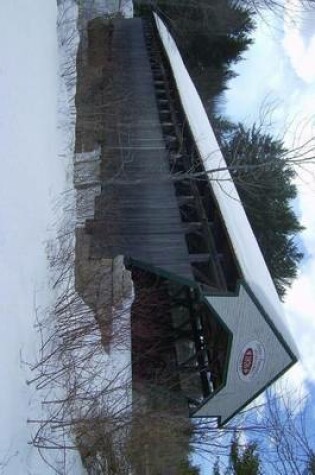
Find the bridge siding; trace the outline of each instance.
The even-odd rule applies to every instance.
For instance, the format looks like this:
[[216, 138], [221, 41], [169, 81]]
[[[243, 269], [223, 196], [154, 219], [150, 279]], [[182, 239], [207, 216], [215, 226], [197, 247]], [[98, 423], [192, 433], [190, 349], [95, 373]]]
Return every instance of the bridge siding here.
[[144, 261], [186, 278], [193, 279], [185, 238], [174, 187], [170, 177], [168, 158], [159, 117], [151, 68], [144, 40], [142, 19], [115, 21], [111, 43], [110, 56], [116, 60], [107, 62], [105, 72], [111, 79], [111, 87], [106, 87], [104, 100], [107, 109], [105, 133], [100, 137], [101, 149], [101, 195], [96, 201], [95, 221], [89, 225], [89, 231], [93, 236], [91, 250], [91, 258], [110, 257], [120, 254]]

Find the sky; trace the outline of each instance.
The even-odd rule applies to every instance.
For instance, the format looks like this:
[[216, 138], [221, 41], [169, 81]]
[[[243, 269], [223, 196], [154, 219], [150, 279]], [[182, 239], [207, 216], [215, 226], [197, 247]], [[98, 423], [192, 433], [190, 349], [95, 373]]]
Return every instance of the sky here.
[[[45, 249], [44, 243], [50, 226], [52, 198], [63, 181], [63, 165], [57, 159], [56, 115], [57, 89], [57, 43], [55, 29], [56, 6], [54, 0], [12, 0], [8, 2], [0, 1], [0, 58], [0, 95], [1, 101], [0, 120], [1, 158], [0, 195], [1, 229], [0, 236], [1, 296], [1, 359], [0, 373], [7, 383], [1, 391], [0, 470], [6, 461], [6, 473], [20, 473], [17, 468], [30, 461], [31, 455], [25, 443], [30, 436], [24, 420], [30, 404], [21, 357], [28, 349], [31, 354], [34, 308], [34, 289], [43, 286], [43, 276], [46, 272]], [[313, 135], [311, 115], [315, 109], [315, 17], [309, 14], [300, 19], [294, 14], [294, 23], [288, 13], [283, 19], [271, 20], [272, 27], [260, 20], [255, 36], [257, 41], [247, 54], [247, 60], [236, 66], [240, 76], [231, 82], [231, 89], [227, 96], [227, 111], [233, 118], [250, 123], [258, 117], [266, 97], [277, 105], [274, 115], [274, 129], [285, 135], [286, 143], [291, 144], [295, 137], [303, 142]], [[306, 171], [299, 176], [299, 208], [302, 222], [307, 228], [302, 237], [306, 255], [299, 277], [288, 296], [285, 308], [289, 323], [301, 351], [303, 366], [293, 370], [292, 379], [315, 384], [315, 352], [312, 347], [315, 336], [315, 288], [315, 220], [313, 214], [315, 199], [315, 183]]]
[[[266, 130], [276, 137], [282, 138], [289, 150], [308, 142], [309, 149], [315, 143], [311, 142], [315, 135], [315, 11], [301, 11], [294, 0], [286, 0], [283, 12], [277, 16], [267, 13], [257, 20], [257, 28], [254, 34], [254, 44], [244, 56], [244, 60], [237, 64], [235, 70], [239, 76], [230, 82], [230, 88], [226, 95], [226, 107], [224, 113], [234, 120], [243, 122], [248, 125], [263, 120], [266, 125]], [[296, 182], [299, 192], [297, 202], [293, 204], [301, 222], [306, 229], [301, 236], [301, 244], [305, 257], [300, 267], [299, 275], [288, 294], [284, 305], [286, 317], [291, 331], [294, 336], [301, 354], [301, 364], [296, 365], [290, 372], [288, 377], [291, 383], [303, 387], [306, 392], [310, 392], [315, 413], [315, 351], [313, 342], [315, 337], [315, 163], [303, 169], [299, 167]]]

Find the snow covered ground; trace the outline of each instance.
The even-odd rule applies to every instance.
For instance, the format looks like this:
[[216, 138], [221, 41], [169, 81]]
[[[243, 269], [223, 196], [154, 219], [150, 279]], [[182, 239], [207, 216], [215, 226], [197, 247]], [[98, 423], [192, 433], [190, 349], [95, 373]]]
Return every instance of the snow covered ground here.
[[[33, 436], [36, 425], [29, 424], [28, 420], [45, 420], [48, 411], [41, 406], [42, 394], [36, 391], [34, 386], [26, 383], [35, 376], [30, 367], [38, 358], [41, 335], [33, 325], [53, 304], [57, 294], [52, 291], [52, 277], [47, 256], [47, 243], [54, 243], [62, 221], [66, 221], [72, 230], [75, 224], [73, 178], [73, 165], [75, 118], [75, 106], [74, 101], [76, 80], [75, 57], [78, 44], [77, 21], [78, 10], [75, 0], [61, 0], [57, 11], [56, 0], [12, 0], [0, 3], [0, 58], [0, 136], [1, 158], [0, 189], [0, 219], [1, 225], [0, 248], [0, 372], [2, 381], [0, 395], [0, 474], [15, 475], [25, 474], [38, 475], [57, 473], [42, 458], [37, 450], [29, 443]], [[62, 473], [85, 474], [78, 454], [72, 450], [67, 457], [66, 469], [62, 453], [49, 451], [48, 461]], [[126, 365], [126, 361], [118, 362], [113, 351], [113, 371], [121, 372], [121, 364]], [[121, 2], [127, 14], [132, 14], [132, 2]], [[100, 2], [104, 12], [109, 10], [105, 2]]]
[[[47, 308], [51, 303], [52, 296], [50, 288], [48, 263], [46, 256], [46, 240], [54, 238], [56, 231], [55, 224], [62, 212], [62, 207], [56, 205], [56, 200], [68, 185], [71, 177], [69, 148], [73, 142], [74, 123], [73, 106], [69, 92], [75, 85], [75, 77], [70, 81], [69, 73], [66, 74], [61, 60], [61, 69], [58, 69], [58, 58], [63, 58], [67, 52], [65, 48], [76, 48], [75, 34], [76, 8], [69, 4], [67, 11], [59, 21], [59, 32], [65, 41], [58, 54], [57, 23], [57, 9], [55, 0], [14, 0], [0, 3], [0, 29], [1, 33], [0, 52], [1, 61], [0, 76], [0, 144], [1, 149], [0, 204], [1, 227], [0, 250], [1, 271], [0, 278], [0, 372], [2, 381], [0, 396], [0, 473], [16, 475], [29, 473], [35, 475], [54, 473], [30, 444], [32, 427], [26, 422], [29, 417], [39, 419], [42, 415], [33, 386], [25, 384], [32, 376], [27, 365], [35, 360], [39, 344], [39, 336], [34, 327], [37, 310]], [[73, 462], [74, 473], [81, 473], [79, 458]], [[66, 18], [67, 24], [62, 32], [61, 24]], [[74, 36], [65, 40], [67, 32]]]

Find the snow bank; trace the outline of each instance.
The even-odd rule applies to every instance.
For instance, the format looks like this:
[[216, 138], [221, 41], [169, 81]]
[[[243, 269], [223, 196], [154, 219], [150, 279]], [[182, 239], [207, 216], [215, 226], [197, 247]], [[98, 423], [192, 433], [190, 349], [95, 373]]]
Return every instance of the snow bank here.
[[26, 385], [26, 368], [22, 360], [29, 360], [33, 357], [35, 334], [33, 327], [36, 306], [48, 298], [47, 277], [47, 266], [44, 243], [52, 217], [51, 203], [55, 182], [59, 175], [57, 157], [57, 65], [56, 6], [54, 0], [17, 0], [0, 3], [0, 20], [1, 38], [0, 49], [1, 65], [0, 78], [1, 168], [0, 179], [1, 227], [0, 258], [1, 262], [0, 289], [1, 312], [0, 321], [0, 372], [2, 381], [0, 397], [0, 466], [6, 474], [23, 474], [29, 471], [34, 475], [46, 473], [46, 467], [27, 443], [31, 438], [26, 422], [32, 392]]
[[[75, 140], [75, 123], [76, 53], [79, 39], [77, 29], [78, 11], [75, 0], [60, 1], [57, 11], [55, 0], [13, 0], [9, 2], [0, 2], [0, 24], [2, 39], [0, 46], [0, 99], [1, 103], [0, 116], [1, 170], [0, 177], [0, 214], [2, 230], [0, 238], [0, 260], [2, 272], [0, 276], [0, 372], [2, 379], [0, 398], [0, 472], [9, 475], [25, 474], [42, 475], [57, 473], [42, 458], [39, 452], [29, 443], [33, 436], [36, 425], [29, 424], [27, 420], [45, 420], [48, 412], [39, 405], [43, 395], [25, 382], [37, 375], [30, 370], [30, 365], [38, 359], [42, 336], [34, 326], [37, 318], [53, 306], [56, 296], [52, 289], [51, 272], [47, 257], [48, 243], [54, 243], [60, 230], [60, 222], [66, 223], [66, 231], [73, 232], [76, 224], [75, 204], [76, 198], [73, 186], [73, 160]], [[76, 453], [67, 457], [66, 467], [63, 458], [64, 454], [49, 450], [48, 462], [59, 469], [59, 474], [72, 473], [78, 475], [85, 472]], [[115, 359], [115, 371], [122, 372], [121, 368], [128, 366], [127, 377], [130, 378], [130, 359], [118, 359], [114, 350], [110, 359]], [[101, 362], [105, 367], [105, 358]]]
[[[55, 0], [13, 0], [0, 3], [0, 24], [2, 39], [0, 46], [1, 67], [0, 72], [0, 123], [1, 155], [0, 194], [2, 230], [0, 244], [1, 275], [0, 288], [1, 313], [0, 320], [0, 367], [2, 382], [0, 397], [0, 472], [8, 475], [56, 473], [41, 458], [39, 452], [30, 445], [31, 427], [27, 422], [27, 418], [38, 419], [42, 417], [42, 411], [38, 404], [38, 396], [33, 387], [26, 384], [26, 380], [33, 377], [28, 365], [35, 360], [40, 343], [40, 335], [34, 328], [37, 311], [50, 306], [52, 299], [45, 243], [56, 235], [56, 223], [63, 211], [56, 199], [68, 186], [71, 174], [71, 148], [74, 143], [74, 109], [75, 65], [69, 70], [68, 57], [76, 52], [76, 24], [77, 10], [74, 1], [67, 1], [60, 5], [58, 14]], [[77, 459], [72, 459], [71, 465], [75, 474], [83, 472]], [[57, 18], [59, 31], [59, 50], [56, 26]]]
[[155, 13], [155, 21], [167, 55], [169, 59], [182, 104], [200, 155], [202, 159], [210, 180], [213, 191], [221, 211], [233, 248], [244, 278], [266, 312], [280, 332], [285, 338], [297, 356], [298, 351], [285, 322], [283, 309], [280, 302], [272, 280], [249, 222], [230, 174], [199, 96], [183, 62], [174, 40], [161, 19]]

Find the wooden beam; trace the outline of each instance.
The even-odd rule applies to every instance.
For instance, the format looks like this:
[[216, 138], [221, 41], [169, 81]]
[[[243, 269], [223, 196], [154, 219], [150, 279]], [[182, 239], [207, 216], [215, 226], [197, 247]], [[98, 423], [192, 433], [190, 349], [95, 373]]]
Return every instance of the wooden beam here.
[[197, 263], [207, 262], [211, 259], [211, 255], [208, 253], [202, 253], [200, 254], [189, 254], [189, 256], [190, 262]]
[[201, 222], [185, 222], [187, 223], [182, 223], [183, 231], [184, 229], [185, 234], [190, 233], [192, 233], [201, 230], [203, 226], [203, 223]]
[[181, 206], [187, 204], [193, 203], [194, 199], [194, 196], [192, 195], [180, 195], [182, 196], [178, 196], [177, 199], [179, 206]]

